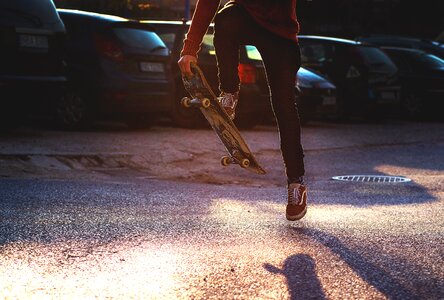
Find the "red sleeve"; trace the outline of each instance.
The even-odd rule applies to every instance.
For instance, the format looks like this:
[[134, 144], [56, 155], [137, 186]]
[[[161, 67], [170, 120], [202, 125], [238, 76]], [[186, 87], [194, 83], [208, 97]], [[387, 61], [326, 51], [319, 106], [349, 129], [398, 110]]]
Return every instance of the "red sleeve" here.
[[190, 55], [197, 56], [203, 37], [207, 31], [209, 26], [215, 15], [220, 3], [220, 0], [198, 0], [189, 30], [185, 38], [183, 48], [181, 52], [181, 56], [186, 55]]

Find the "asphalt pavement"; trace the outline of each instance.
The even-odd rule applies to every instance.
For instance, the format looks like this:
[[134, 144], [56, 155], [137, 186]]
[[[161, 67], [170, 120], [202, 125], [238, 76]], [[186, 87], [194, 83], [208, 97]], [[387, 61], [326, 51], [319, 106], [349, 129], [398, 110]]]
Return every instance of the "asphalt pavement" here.
[[[61, 134], [57, 132], [29, 131], [0, 139], [0, 297], [8, 299], [40, 298], [45, 299], [328, 299], [444, 299], [444, 293], [444, 159], [444, 124], [436, 123], [422, 124], [397, 122], [382, 124], [317, 124], [304, 130], [310, 207], [305, 218], [297, 222], [286, 222], [284, 179], [274, 130], [260, 128], [245, 133], [269, 174], [259, 178], [233, 166], [228, 169], [217, 166], [213, 143], [209, 143], [210, 131], [180, 130], [165, 128], [142, 132], [106, 132]], [[331, 176], [349, 174], [398, 175], [413, 179], [406, 183], [347, 182], [331, 180]], [[166, 154], [159, 160], [160, 152], [171, 144], [186, 148], [190, 143], [202, 145], [193, 155], [181, 159], [179, 150], [168, 171], [156, 172], [173, 155]], [[133, 147], [143, 140], [154, 159], [142, 161], [143, 148]], [[89, 162], [84, 157], [100, 157], [101, 164]], [[91, 143], [78, 144], [82, 136], [87, 136]], [[88, 152], [92, 146], [99, 150]], [[91, 140], [91, 134], [100, 138]]]

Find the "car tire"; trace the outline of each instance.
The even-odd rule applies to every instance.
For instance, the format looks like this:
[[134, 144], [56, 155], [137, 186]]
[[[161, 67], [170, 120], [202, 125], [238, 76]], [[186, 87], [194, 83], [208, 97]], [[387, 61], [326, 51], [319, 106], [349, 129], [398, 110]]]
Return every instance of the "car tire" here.
[[409, 119], [416, 119], [424, 117], [425, 110], [425, 106], [423, 100], [423, 98], [417, 94], [413, 93], [409, 93], [404, 96], [401, 103], [404, 116]]
[[315, 100], [314, 99], [310, 99], [310, 97], [297, 97], [296, 100], [297, 105], [298, 109], [299, 119], [301, 125], [305, 125], [314, 118], [316, 111], [316, 107], [315, 105], [311, 105], [311, 102]]
[[149, 129], [153, 124], [154, 122], [155, 121], [148, 116], [142, 115], [135, 115], [137, 116], [132, 116], [125, 121], [125, 122], [130, 129], [137, 130]]
[[[7, 133], [16, 129], [25, 123], [28, 118], [28, 113], [20, 109], [16, 103], [20, 102], [12, 97], [11, 98], [7, 98], [10, 103], [5, 103], [0, 111], [0, 133]], [[12, 98], [15, 101], [11, 101]]]
[[9, 112], [9, 114], [7, 115], [0, 115], [0, 133], [6, 133], [14, 130], [18, 128], [25, 123], [24, 118], [26, 117], [15, 112]]
[[309, 123], [312, 118], [311, 118], [305, 114], [303, 114], [303, 113], [299, 115], [300, 123], [301, 126], [307, 125], [307, 123]]
[[252, 128], [258, 124], [258, 119], [250, 114], [243, 114], [245, 115], [240, 115], [235, 117], [234, 122], [237, 128], [242, 129], [250, 129]]
[[347, 103], [345, 97], [338, 93], [337, 101], [337, 105], [335, 117], [335, 121], [339, 123], [345, 123], [349, 122], [351, 115], [350, 111], [348, 108]]
[[66, 130], [85, 130], [91, 128], [93, 122], [95, 118], [95, 108], [91, 96], [85, 91], [74, 89], [66, 92], [59, 99], [56, 106], [56, 118], [59, 125]]

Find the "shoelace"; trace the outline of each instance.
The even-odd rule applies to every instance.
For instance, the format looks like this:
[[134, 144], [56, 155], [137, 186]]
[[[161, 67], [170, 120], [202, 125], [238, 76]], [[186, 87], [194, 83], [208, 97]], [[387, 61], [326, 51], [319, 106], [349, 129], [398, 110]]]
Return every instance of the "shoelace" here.
[[224, 107], [231, 107], [233, 110], [237, 103], [237, 100], [234, 94], [229, 93], [225, 93], [220, 97], [219, 97], [221, 105]]
[[301, 204], [303, 200], [299, 188], [301, 186], [299, 186], [295, 188], [288, 189], [288, 193], [289, 203], [292, 205], [297, 205]]

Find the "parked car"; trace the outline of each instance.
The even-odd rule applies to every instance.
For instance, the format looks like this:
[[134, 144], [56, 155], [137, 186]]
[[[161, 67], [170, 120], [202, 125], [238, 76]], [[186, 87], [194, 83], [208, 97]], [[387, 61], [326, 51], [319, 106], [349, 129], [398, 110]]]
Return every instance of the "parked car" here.
[[428, 115], [438, 115], [442, 117], [442, 109], [444, 109], [444, 60], [434, 55], [424, 51], [419, 50], [393, 47], [380, 47], [386, 52], [399, 68], [399, 74], [401, 82], [401, 90], [402, 106], [403, 110], [407, 116], [416, 118], [420, 117], [424, 117]]
[[76, 129], [87, 127], [95, 118], [116, 118], [121, 119], [132, 125], [147, 125], [163, 113], [170, 111], [172, 106], [172, 91], [174, 87], [170, 67], [170, 57], [168, 48], [149, 25], [119, 17], [73, 10], [58, 9], [59, 13], [67, 29], [66, 60], [68, 67], [69, 90], [60, 100], [57, 107], [57, 118], [64, 127]]
[[442, 47], [444, 47], [444, 31], [442, 32], [436, 37], [436, 41], [441, 44], [439, 45]]
[[[252, 59], [249, 55], [249, 47], [243, 47], [240, 52], [240, 59], [239, 72], [241, 83], [240, 96], [241, 100], [237, 107], [235, 123], [242, 127], [250, 127], [262, 121], [265, 115], [271, 118], [271, 111], [269, 101], [269, 92], [268, 85], [266, 81], [265, 70], [260, 59]], [[149, 24], [155, 28], [157, 33], [165, 42], [172, 52], [172, 67], [176, 85], [175, 106], [171, 112], [171, 117], [174, 123], [182, 127], [189, 127], [187, 128], [199, 127], [206, 124], [199, 111], [195, 110], [184, 110], [180, 103], [180, 99], [187, 95], [182, 84], [180, 71], [177, 64], [183, 44], [184, 37], [188, 30], [190, 22], [170, 21], [154, 21], [148, 20], [143, 22]], [[219, 94], [216, 57], [213, 42], [213, 26], [210, 26], [209, 30], [204, 37], [202, 47], [198, 57], [200, 66], [215, 93]]]
[[[305, 124], [310, 121], [316, 118], [336, 115], [337, 110], [336, 101], [336, 89], [335, 85], [322, 76], [302, 67], [297, 72], [295, 88], [295, 100], [298, 105], [299, 115], [301, 124]], [[262, 61], [260, 53], [255, 46], [247, 45], [245, 47], [247, 51], [247, 55], [250, 60], [255, 60]], [[266, 115], [271, 115], [271, 110], [270, 112]], [[268, 98], [267, 102], [269, 102], [269, 94]]]
[[357, 41], [374, 45], [381, 46], [399, 47], [415, 49], [422, 50], [444, 59], [444, 45], [436, 41], [412, 37], [395, 36], [387, 35], [372, 35], [370, 36], [357, 38]]
[[[239, 76], [241, 81], [240, 98], [235, 121], [240, 127], [250, 127], [256, 124], [269, 121], [273, 119], [270, 102], [270, 95], [264, 67], [260, 54], [256, 47], [249, 45], [240, 48]], [[177, 65], [185, 36], [191, 22], [167, 21], [156, 21], [146, 20], [145, 22], [155, 27], [158, 34], [172, 51], [172, 67], [176, 82], [176, 104], [171, 114], [174, 123], [183, 127], [194, 127], [201, 126], [204, 122], [199, 112], [195, 110], [184, 110], [181, 106], [179, 101], [182, 97], [187, 95], [183, 88], [180, 71]], [[307, 121], [312, 118], [315, 113], [321, 112], [326, 114], [335, 112], [335, 87], [325, 79], [306, 70], [300, 73], [299, 78], [303, 84], [302, 93], [308, 97], [303, 97], [296, 93], [296, 101], [311, 101], [300, 105], [302, 109], [300, 113], [302, 121]], [[219, 94], [217, 71], [217, 66], [213, 41], [213, 26], [211, 25], [203, 40], [202, 47], [198, 57], [200, 65], [214, 91]], [[323, 100], [325, 96], [327, 100]]]
[[299, 40], [301, 48], [302, 65], [307, 68], [323, 75], [335, 84], [337, 89], [338, 118], [345, 119], [351, 116], [361, 116], [371, 119], [379, 119], [383, 117], [388, 109], [392, 109], [398, 105], [400, 88], [397, 73], [397, 67], [383, 51], [376, 47], [362, 44], [358, 42], [349, 40], [329, 37], [300, 35]]
[[296, 86], [298, 91], [297, 96], [297, 100], [300, 116], [301, 123], [304, 124], [313, 119], [331, 117], [336, 115], [337, 111], [336, 86], [324, 77], [309, 70], [301, 67], [297, 74], [297, 82]]
[[65, 35], [65, 28], [51, 0], [32, 1], [22, 0], [0, 1], [0, 94], [1, 101], [0, 118], [1, 128], [13, 127], [17, 121], [35, 109], [44, 109], [50, 98], [55, 97], [61, 92], [66, 81], [63, 59], [63, 43]]

